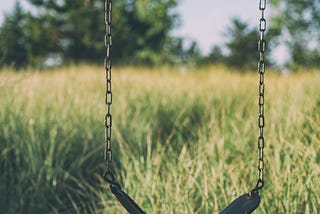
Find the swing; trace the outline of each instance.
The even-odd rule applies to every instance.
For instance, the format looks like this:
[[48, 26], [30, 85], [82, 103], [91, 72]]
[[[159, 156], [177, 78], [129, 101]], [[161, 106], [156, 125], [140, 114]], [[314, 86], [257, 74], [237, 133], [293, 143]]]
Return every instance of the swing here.
[[[258, 116], [258, 122], [259, 132], [257, 141], [258, 147], [258, 179], [255, 187], [247, 193], [240, 196], [230, 203], [220, 214], [247, 214], [251, 213], [259, 206], [260, 200], [259, 192], [264, 186], [264, 127], [265, 123], [264, 116], [264, 92], [265, 86], [264, 82], [265, 66], [265, 55], [266, 44], [264, 36], [266, 29], [266, 20], [264, 16], [264, 12], [266, 8], [266, 0], [260, 0], [259, 5], [259, 9], [261, 12], [261, 17], [259, 21], [259, 28], [260, 36], [258, 44], [259, 57], [258, 66], [259, 79], [258, 98], [258, 105], [259, 109]], [[131, 214], [143, 214], [145, 213], [133, 199], [126, 193], [122, 189], [120, 185], [116, 182], [115, 177], [111, 170], [112, 155], [111, 144], [111, 134], [112, 122], [111, 107], [112, 101], [111, 78], [111, 45], [112, 47], [111, 24], [112, 0], [105, 0], [105, 22], [106, 26], [105, 45], [106, 52], [104, 66], [105, 64], [106, 80], [106, 87], [105, 102], [107, 110], [105, 117], [105, 150], [104, 157], [106, 164], [106, 169], [103, 175], [104, 180], [109, 183], [111, 191], [119, 201], [124, 208]]]

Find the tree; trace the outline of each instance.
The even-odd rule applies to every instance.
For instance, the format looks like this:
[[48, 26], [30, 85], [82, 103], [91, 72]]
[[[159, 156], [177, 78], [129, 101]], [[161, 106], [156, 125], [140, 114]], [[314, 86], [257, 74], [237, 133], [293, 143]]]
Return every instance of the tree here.
[[161, 61], [167, 64], [182, 64], [188, 66], [190, 66], [201, 63], [203, 57], [201, 55], [200, 50], [196, 42], [192, 40], [186, 44], [186, 40], [184, 38], [180, 37], [169, 37], [167, 41], [165, 43], [163, 52], [161, 54]]
[[171, 13], [171, 9], [177, 6], [177, 0], [154, 0], [152, 1], [144, 0], [120, 1], [115, 1], [113, 21], [114, 25], [113, 31], [115, 38], [114, 47], [113, 51], [116, 56], [129, 63], [136, 63], [153, 64], [162, 60], [167, 56], [163, 54], [165, 50], [171, 49], [166, 46], [170, 45], [172, 40], [169, 35], [169, 31], [173, 29], [177, 25], [178, 17], [176, 14]]
[[229, 53], [226, 57], [226, 62], [229, 66], [243, 70], [246, 69], [255, 69], [257, 65], [257, 41], [259, 36], [257, 29], [249, 29], [248, 24], [236, 18], [233, 18], [231, 26], [227, 28], [227, 30], [225, 34], [229, 40], [226, 44], [227, 50], [228, 48]]
[[320, 0], [288, 0], [284, 1], [276, 0], [272, 0], [271, 3], [276, 14], [271, 21], [271, 27], [277, 34], [278, 38], [285, 38], [287, 46], [290, 52], [291, 60], [289, 63], [292, 67], [300, 66], [309, 67], [320, 67], [320, 30], [319, 32], [320, 24]]
[[3, 24], [0, 29], [0, 64], [1, 66], [5, 65], [12, 66], [17, 69], [22, 67], [26, 65], [28, 61], [27, 46], [23, 31], [24, 21], [25, 14], [21, 7], [19, 3], [17, 2], [12, 13], [12, 14], [6, 16]]
[[[47, 27], [52, 36], [47, 41], [51, 47], [50, 51], [61, 56], [68, 61], [100, 61], [104, 54], [103, 37], [105, 33], [104, 16], [103, 10], [104, 4], [104, 0], [88, 0], [84, 1], [74, 0], [63, 0], [59, 1], [49, 0], [29, 0], [27, 1], [37, 8], [39, 12], [36, 18], [44, 21], [32, 25], [39, 29]], [[176, 25], [177, 16], [171, 13], [171, 9], [177, 5], [177, 0], [155, 0], [151, 1], [141, 0], [118, 0], [113, 2], [112, 34], [113, 38], [112, 54], [114, 62], [120, 61], [130, 63], [144, 63], [151, 64], [157, 62], [169, 36], [169, 31]]]
[[[3, 25], [0, 29], [0, 59], [1, 65], [7, 64], [12, 65], [18, 68], [24, 65], [43, 66], [44, 61], [49, 58], [57, 57], [61, 58], [66, 62], [99, 62], [103, 61], [105, 50], [103, 41], [105, 33], [104, 12], [104, 0], [26, 0], [33, 8], [32, 12], [24, 12], [18, 2], [11, 16], [7, 16]], [[177, 4], [177, 0], [155, 0], [151, 1], [141, 0], [118, 0], [113, 2], [112, 27], [112, 54], [113, 62], [144, 64], [156, 64], [156, 63], [173, 61], [172, 59], [168, 59], [168, 55], [172, 56], [173, 49], [168, 47], [174, 39], [170, 37], [169, 32], [172, 29], [178, 24], [178, 16], [171, 11]]]
[[[103, 37], [104, 33], [103, 18], [103, 1], [90, 1], [68, 0], [59, 1], [47, 0], [28, 0], [28, 2], [37, 8], [37, 12], [29, 18], [30, 35], [33, 35], [32, 39], [33, 47], [37, 50], [42, 47], [45, 47], [47, 53], [45, 54], [47, 57], [52, 55], [62, 57], [65, 62], [97, 61], [103, 57]], [[47, 42], [45, 46], [39, 46], [43, 41]], [[40, 28], [42, 32], [37, 32]], [[37, 37], [42, 34], [41, 38]]]

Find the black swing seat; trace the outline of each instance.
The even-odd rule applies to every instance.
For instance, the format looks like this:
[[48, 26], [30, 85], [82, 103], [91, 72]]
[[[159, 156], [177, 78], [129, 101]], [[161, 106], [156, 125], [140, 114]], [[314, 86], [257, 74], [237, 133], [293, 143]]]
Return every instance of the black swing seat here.
[[[252, 193], [247, 193], [240, 196], [233, 201], [221, 212], [218, 214], [249, 214], [253, 212], [258, 206], [260, 202], [260, 197], [258, 193], [256, 192], [250, 192]], [[123, 191], [119, 185], [110, 185], [110, 188], [112, 192], [116, 197], [125, 209], [131, 214], [145, 214], [145, 213], [135, 202], [130, 196]]]
[[131, 214], [145, 214], [145, 213], [136, 203], [130, 196], [123, 191], [119, 185], [111, 184], [110, 187], [111, 191], [116, 197], [124, 208]]
[[234, 200], [222, 211], [218, 214], [249, 214], [253, 212], [258, 206], [260, 202], [260, 197], [258, 193], [259, 192], [249, 192], [251, 193], [247, 193], [240, 196]]
[[[218, 214], [251, 214], [259, 205], [261, 200], [259, 195], [257, 191], [252, 191], [252, 192], [244, 194], [240, 196], [234, 200], [222, 211]], [[126, 193], [121, 189], [121, 186], [114, 182], [111, 182], [110, 187], [111, 191], [116, 197], [124, 208], [131, 214], [146, 214], [133, 199]]]

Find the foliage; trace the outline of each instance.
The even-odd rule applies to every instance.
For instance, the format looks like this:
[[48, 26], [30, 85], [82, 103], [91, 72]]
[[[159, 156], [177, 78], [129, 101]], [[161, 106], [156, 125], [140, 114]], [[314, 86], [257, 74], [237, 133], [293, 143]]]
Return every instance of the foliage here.
[[[6, 17], [4, 25], [0, 30], [1, 38], [0, 48], [3, 64], [11, 64], [13, 61], [19, 68], [24, 64], [39, 65], [49, 58], [61, 58], [66, 62], [81, 62], [85, 61], [94, 62], [101, 62], [104, 55], [103, 37], [105, 33], [104, 14], [103, 10], [105, 1], [101, 0], [82, 1], [74, 0], [50, 1], [29, 0], [28, 2], [32, 5], [36, 12], [30, 13], [25, 13], [18, 4], [15, 10], [10, 16]], [[131, 1], [123, 0], [113, 1], [112, 35], [114, 36], [112, 52], [113, 62], [131, 63], [140, 64], [153, 64], [166, 59], [165, 54], [162, 54], [163, 50], [172, 50], [165, 47], [170, 40], [169, 31], [178, 25], [178, 16], [171, 11], [177, 4], [177, 0], [161, 0], [151, 1], [137, 0]], [[24, 58], [20, 61], [21, 56], [14, 56], [17, 52], [24, 53]]]
[[[238, 70], [252, 69], [256, 67], [257, 55], [257, 41], [259, 36], [256, 29], [250, 28], [248, 24], [237, 18], [232, 19], [231, 26], [227, 26], [225, 33], [227, 40], [225, 44], [219, 46], [215, 45], [207, 56], [202, 56], [196, 42], [192, 42], [186, 47], [184, 38], [175, 38], [170, 35], [170, 31], [179, 26], [179, 15], [173, 11], [178, 4], [180, 0], [113, 0], [112, 53], [113, 63], [155, 65], [163, 64], [204, 65], [218, 63], [223, 63]], [[57, 64], [61, 62], [66, 64], [84, 62], [102, 63], [105, 52], [103, 41], [105, 32], [104, 15], [104, 0], [25, 0], [32, 9], [28, 11], [23, 10], [18, 1], [13, 11], [7, 15], [0, 29], [0, 67], [7, 66], [12, 66], [17, 69], [27, 66], [42, 67], [50, 65], [50, 60]], [[320, 35], [319, 31], [320, 23], [320, 1], [308, 0], [289, 0], [285, 1], [271, 0], [272, 12], [271, 23], [266, 33], [267, 45], [266, 59], [269, 66], [273, 65], [270, 57], [272, 53], [271, 47], [278, 45], [284, 40], [292, 59], [286, 63], [292, 70], [297, 69], [301, 66], [306, 67], [320, 67]]]
[[231, 67], [241, 69], [252, 69], [256, 68], [257, 64], [258, 55], [257, 54], [257, 42], [259, 35], [257, 29], [248, 29], [248, 24], [238, 19], [232, 19], [232, 26], [227, 28], [227, 30], [225, 33], [226, 37], [230, 39], [226, 44], [229, 51], [229, 55], [227, 57], [227, 62]]
[[222, 48], [220, 46], [216, 45], [211, 49], [211, 50], [208, 56], [208, 59], [213, 63], [221, 63], [225, 61], [225, 57], [222, 51]]
[[[233, 18], [230, 26], [228, 26], [224, 34], [227, 39], [226, 43], [222, 46], [214, 46], [211, 51], [208, 57], [206, 57], [206, 61], [209, 61], [217, 63], [223, 63], [230, 67], [239, 71], [250, 70], [255, 70], [257, 66], [258, 58], [258, 54], [257, 45], [259, 37], [258, 28], [250, 28], [248, 24], [238, 18]], [[266, 43], [266, 47], [268, 50], [265, 55], [265, 60], [268, 65], [271, 65], [270, 57], [271, 51], [269, 48], [271, 45], [271, 43]], [[270, 33], [265, 36], [269, 38], [267, 39], [272, 39], [272, 35]], [[222, 49], [226, 49], [227, 54], [223, 52]]]
[[[251, 86], [259, 81], [256, 73], [239, 74], [214, 67], [195, 72], [188, 70], [184, 74], [173, 68], [152, 69], [113, 67], [113, 100], [112, 109], [113, 121], [112, 136], [113, 164], [118, 180], [126, 191], [149, 213], [201, 213], [216, 213], [221, 210], [235, 197], [251, 189], [257, 178], [256, 146], [257, 130], [257, 88]], [[101, 77], [101, 68], [85, 66], [39, 72], [17, 73], [5, 71], [0, 72], [0, 127], [0, 213], [125, 213], [101, 177], [105, 164], [103, 160], [104, 144], [104, 81]], [[320, 140], [320, 114], [319, 75], [309, 71], [308, 74], [296, 74], [283, 76], [271, 73], [267, 74], [266, 125], [265, 134], [266, 186], [261, 192], [262, 200], [257, 212], [262, 214], [273, 213], [319, 213], [320, 188], [316, 185], [320, 176], [320, 152], [318, 144]]]
[[114, 36], [115, 34], [114, 46], [118, 48], [114, 49], [115, 57], [119, 56], [124, 62], [139, 64], [153, 64], [156, 62], [161, 60], [162, 54], [161, 54], [169, 38], [169, 31], [175, 27], [177, 23], [177, 15], [171, 13], [171, 9], [175, 7], [178, 3], [174, 0], [157, 0], [153, 1], [139, 0], [134, 1], [116, 1], [114, 9]]
[[[154, 65], [165, 64], [180, 64], [191, 66], [199, 64], [204, 65], [215, 63], [222, 63], [242, 69], [253, 68], [256, 60], [256, 34], [254, 30], [248, 29], [247, 24], [237, 19], [233, 19], [233, 25], [228, 30], [229, 41], [226, 45], [231, 53], [227, 56], [223, 54], [219, 46], [215, 46], [208, 56], [202, 56], [196, 42], [191, 42], [187, 47], [184, 38], [178, 38], [170, 36], [170, 31], [179, 25], [179, 16], [171, 11], [178, 5], [178, 0], [158, 0], [154, 1], [136, 0], [132, 1], [121, 0], [113, 2], [112, 31], [112, 53], [113, 63]], [[44, 67], [49, 59], [58, 61], [62, 60], [66, 63], [73, 62], [102, 62], [105, 50], [103, 43], [103, 37], [105, 30], [103, 7], [103, 0], [80, 1], [76, 0], [50, 1], [29, 0], [28, 2], [33, 6], [34, 12], [24, 12], [18, 4], [16, 11], [6, 18], [5, 24], [0, 31], [2, 38], [0, 53], [7, 53], [6, 58], [2, 57], [2, 65], [10, 65], [14, 63], [17, 68], [27, 65]], [[19, 52], [25, 56], [22, 61], [17, 59]], [[20, 40], [24, 41], [15, 43]]]
[[16, 68], [26, 65], [28, 62], [28, 55], [27, 51], [26, 38], [24, 37], [24, 33], [22, 29], [23, 22], [25, 15], [19, 3], [17, 3], [14, 8], [13, 13], [9, 16], [7, 16], [3, 24], [0, 28], [0, 65], [8, 65], [12, 66]]
[[289, 62], [291, 69], [297, 66], [310, 67], [320, 67], [320, 30], [319, 32], [320, 24], [320, 1], [310, 0], [288, 0], [284, 1], [274, 0], [271, 1], [275, 15], [271, 21], [272, 29], [281, 37], [285, 37], [287, 47], [291, 56], [291, 62]]

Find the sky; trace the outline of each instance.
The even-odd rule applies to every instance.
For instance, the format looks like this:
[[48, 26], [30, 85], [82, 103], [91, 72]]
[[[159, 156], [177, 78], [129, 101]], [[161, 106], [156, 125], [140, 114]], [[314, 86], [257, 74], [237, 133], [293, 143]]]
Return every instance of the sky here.
[[[232, 18], [239, 18], [249, 24], [249, 26], [258, 28], [259, 18], [261, 13], [258, 8], [259, 6], [259, 1], [249, 0], [179, 0], [179, 5], [175, 10], [180, 16], [181, 24], [178, 29], [173, 30], [172, 35], [186, 37], [186, 42], [195, 40], [198, 44], [202, 53], [207, 54], [214, 45], [221, 45], [226, 41], [224, 33], [227, 26], [230, 26]], [[4, 17], [4, 13], [10, 11], [14, 5], [15, 0], [1, 0], [0, 13], [0, 23], [2, 23]], [[268, 17], [269, 12], [267, 7], [266, 13], [266, 17]], [[281, 56], [277, 57], [281, 59]]]
[[180, 0], [180, 4], [176, 11], [180, 14], [181, 22], [181, 27], [173, 31], [173, 35], [183, 36], [188, 40], [195, 40], [199, 45], [203, 53], [208, 53], [211, 49], [213, 45], [219, 45], [225, 42], [225, 37], [226, 27], [230, 26], [232, 18], [239, 18], [247, 23], [252, 27], [256, 26], [258, 27], [260, 12], [258, 8], [259, 1], [247, 0], [227, 0], [223, 1], [219, 0]]

